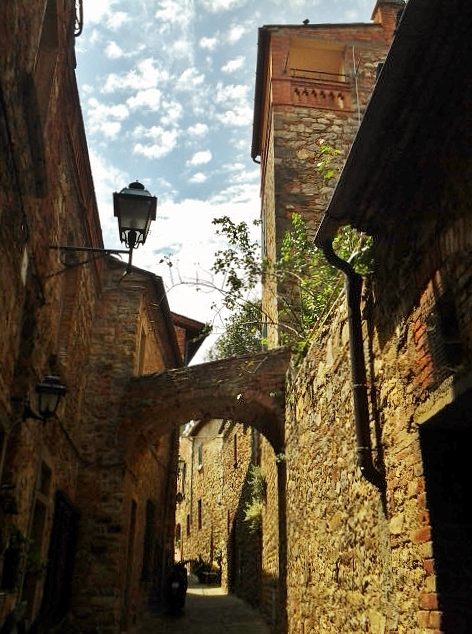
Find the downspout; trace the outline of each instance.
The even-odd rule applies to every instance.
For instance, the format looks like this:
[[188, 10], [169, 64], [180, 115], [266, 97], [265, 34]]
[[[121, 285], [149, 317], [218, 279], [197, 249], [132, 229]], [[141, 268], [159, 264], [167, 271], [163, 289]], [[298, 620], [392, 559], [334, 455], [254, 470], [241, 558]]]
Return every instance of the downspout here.
[[364, 478], [381, 490], [385, 489], [385, 480], [383, 476], [373, 463], [370, 427], [369, 402], [368, 397], [366, 369], [363, 342], [361, 308], [362, 278], [353, 268], [350, 263], [340, 258], [334, 251], [331, 240], [326, 240], [320, 246], [328, 262], [343, 272], [345, 276], [346, 299], [348, 310], [349, 338], [351, 369], [351, 379], [357, 447], [357, 464]]

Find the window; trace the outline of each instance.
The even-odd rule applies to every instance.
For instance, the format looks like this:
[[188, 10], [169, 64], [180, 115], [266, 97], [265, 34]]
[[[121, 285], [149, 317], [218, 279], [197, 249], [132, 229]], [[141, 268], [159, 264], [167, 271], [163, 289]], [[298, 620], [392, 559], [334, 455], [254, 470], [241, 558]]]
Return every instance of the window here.
[[48, 559], [46, 537], [46, 525], [52, 503], [52, 470], [46, 463], [41, 462], [37, 476], [36, 498], [34, 504], [28, 538], [29, 546], [26, 569], [24, 575], [22, 590], [22, 599], [27, 605], [25, 616], [29, 619], [33, 616], [39, 601], [39, 592], [43, 581]]
[[198, 467], [198, 470], [201, 470], [203, 467], [203, 444], [201, 443], [200, 442], [197, 446]]
[[290, 49], [290, 71], [292, 76], [328, 81], [345, 82], [346, 78], [344, 74], [344, 50], [324, 43], [320, 46], [312, 43], [307, 45], [300, 42], [294, 42]]
[[202, 529], [202, 501], [200, 498], [198, 501], [198, 528], [199, 530]]
[[191, 521], [190, 514], [187, 514], [186, 521], [186, 531], [187, 537], [190, 536], [191, 532]]
[[148, 500], [146, 505], [145, 518], [145, 526], [143, 550], [142, 570], [141, 577], [141, 581], [150, 581], [152, 577], [152, 570], [151, 563], [153, 559], [153, 542], [155, 518], [155, 504], [150, 500]]
[[141, 327], [141, 330], [138, 343], [137, 360], [137, 374], [142, 375], [144, 371], [145, 365], [146, 344], [147, 336], [144, 327]]
[[233, 464], [234, 468], [237, 468], [238, 464], [238, 447], [237, 434], [235, 434], [233, 440], [233, 458], [234, 462]]

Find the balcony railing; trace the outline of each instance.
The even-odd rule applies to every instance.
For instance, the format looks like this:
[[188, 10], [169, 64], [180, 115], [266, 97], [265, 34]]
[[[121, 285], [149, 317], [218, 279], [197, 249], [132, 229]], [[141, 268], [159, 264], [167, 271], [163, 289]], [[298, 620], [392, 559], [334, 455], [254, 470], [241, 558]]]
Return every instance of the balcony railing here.
[[327, 73], [328, 72], [296, 69], [291, 69], [291, 89], [292, 101], [294, 105], [305, 105], [309, 107], [315, 107], [338, 110], [345, 110], [350, 108], [351, 101], [351, 97], [349, 76], [341, 74]]
[[349, 80], [349, 76], [344, 74], [338, 73], [332, 73], [318, 70], [304, 69], [291, 68], [290, 73], [292, 78], [305, 79], [320, 81], [332, 82], [341, 83], [347, 83]]

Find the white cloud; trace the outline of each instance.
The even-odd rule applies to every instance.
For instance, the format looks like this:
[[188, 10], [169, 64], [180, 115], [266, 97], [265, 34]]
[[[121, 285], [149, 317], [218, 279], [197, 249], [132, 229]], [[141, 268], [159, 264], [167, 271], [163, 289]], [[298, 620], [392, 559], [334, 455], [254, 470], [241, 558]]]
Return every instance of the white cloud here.
[[217, 13], [225, 11], [233, 10], [241, 7], [245, 5], [248, 0], [199, 0], [199, 4], [207, 11], [213, 13]]
[[169, 80], [169, 72], [152, 58], [146, 58], [137, 64], [136, 69], [120, 74], [113, 73], [107, 76], [102, 92], [107, 93], [111, 93], [117, 91], [142, 90], [148, 88], [153, 88], [159, 85], [159, 83]]
[[239, 69], [243, 66], [245, 61], [245, 57], [243, 56], [238, 56], [238, 57], [228, 62], [223, 66], [222, 65], [221, 69], [223, 72], [230, 73], [234, 72]]
[[173, 62], [184, 59], [191, 61], [193, 61], [193, 45], [191, 41], [185, 38], [182, 38], [172, 43], [169, 49], [168, 53]]
[[191, 159], [186, 163], [189, 165], [198, 165], [205, 164], [209, 163], [212, 159], [212, 155], [211, 151], [205, 150], [207, 151], [200, 151], [194, 154]]
[[161, 97], [161, 91], [155, 88], [151, 88], [146, 90], [138, 91], [135, 96], [129, 98], [126, 102], [130, 109], [145, 108], [152, 110], [158, 110], [160, 105]]
[[183, 90], [191, 90], [198, 86], [203, 85], [205, 78], [205, 74], [200, 73], [196, 68], [192, 67], [187, 69], [178, 77], [177, 84], [176, 88]]
[[88, 2], [85, 7], [84, 12], [84, 18], [85, 24], [105, 24], [105, 17], [112, 13], [113, 7], [120, 0], [102, 0], [99, 2]]
[[124, 54], [122, 49], [115, 43], [117, 42], [109, 42], [106, 47], [105, 50], [105, 54], [108, 59], [117, 59], [122, 58]]
[[209, 129], [208, 125], [203, 123], [197, 123], [193, 125], [188, 127], [187, 132], [188, 136], [200, 137], [204, 136], [208, 133]]
[[87, 110], [86, 108], [89, 129], [91, 132], [104, 131], [107, 129], [106, 136], [114, 136], [119, 130], [116, 122], [124, 121], [129, 115], [129, 109], [123, 104], [111, 105], [107, 105], [100, 102], [95, 98], [90, 98], [87, 103]]
[[207, 180], [207, 176], [204, 174], [200, 172], [194, 174], [189, 180], [190, 183], [200, 184], [205, 182]]
[[123, 24], [130, 21], [130, 16], [126, 13], [121, 11], [117, 11], [112, 13], [109, 17], [107, 23], [108, 28], [113, 31], [117, 31]]
[[184, 109], [181, 103], [177, 101], [174, 100], [170, 101], [163, 101], [161, 108], [161, 114], [160, 121], [163, 126], [171, 127], [175, 127], [184, 114]]
[[241, 84], [237, 85], [231, 84], [224, 84], [219, 81], [216, 88], [215, 101], [220, 104], [226, 104], [231, 105], [239, 102], [246, 101], [249, 89], [248, 86]]
[[203, 49], [207, 50], [212, 51], [216, 49], [218, 42], [218, 38], [214, 38], [202, 37], [199, 42], [199, 46]]
[[175, 24], [185, 28], [191, 22], [194, 14], [193, 1], [187, 0], [160, 0], [159, 7], [155, 14], [155, 18], [164, 25], [171, 25]]
[[220, 82], [216, 86], [216, 92], [214, 98], [215, 102], [220, 107], [215, 115], [216, 119], [226, 126], [234, 126], [238, 127], [245, 126], [250, 126], [253, 118], [253, 110], [247, 98], [248, 92], [248, 86], [242, 85], [226, 85]]
[[117, 138], [120, 132], [122, 127], [121, 123], [117, 122], [107, 121], [109, 122], [103, 122], [100, 127], [100, 130], [105, 137], [109, 139]]
[[240, 25], [235, 25], [233, 24], [230, 29], [227, 36], [227, 39], [229, 43], [233, 44], [237, 42], [244, 36], [248, 29]]
[[145, 144], [141, 142], [136, 143], [133, 149], [133, 153], [144, 156], [149, 159], [156, 159], [161, 158], [169, 154], [176, 146], [179, 135], [178, 130], [167, 130], [159, 126], [154, 126], [150, 128], [146, 128], [143, 126], [138, 126], [133, 132], [133, 136], [139, 138], [151, 138], [151, 144]]

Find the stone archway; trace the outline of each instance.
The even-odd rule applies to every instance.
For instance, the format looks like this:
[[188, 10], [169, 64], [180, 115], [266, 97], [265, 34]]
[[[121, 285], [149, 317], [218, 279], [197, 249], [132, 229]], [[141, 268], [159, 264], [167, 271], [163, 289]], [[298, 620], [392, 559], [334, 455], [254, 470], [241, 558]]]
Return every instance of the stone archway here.
[[129, 379], [123, 387], [123, 398], [120, 409], [119, 443], [129, 451], [137, 451], [152, 444], [157, 436], [163, 435], [192, 419], [219, 418], [231, 419], [255, 427], [268, 439], [277, 454], [284, 448], [285, 378], [291, 355], [289, 348], [280, 348], [259, 354], [226, 359]]

